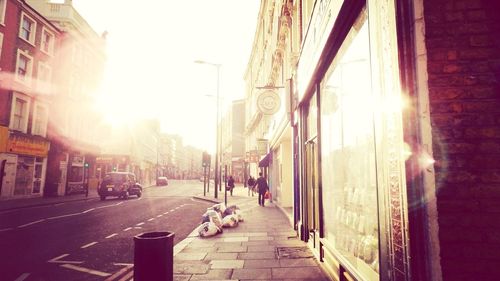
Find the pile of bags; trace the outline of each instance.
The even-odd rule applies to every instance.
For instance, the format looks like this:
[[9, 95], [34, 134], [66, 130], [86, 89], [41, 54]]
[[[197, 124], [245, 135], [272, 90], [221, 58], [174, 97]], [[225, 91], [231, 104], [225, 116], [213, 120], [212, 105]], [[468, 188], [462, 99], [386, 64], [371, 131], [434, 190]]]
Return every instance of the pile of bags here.
[[224, 203], [219, 203], [207, 208], [206, 212], [202, 216], [201, 224], [198, 229], [198, 232], [201, 237], [206, 237], [215, 235], [223, 232], [223, 227], [234, 227], [238, 226], [239, 222], [243, 222], [243, 216], [241, 210], [235, 205], [230, 206], [226, 207]]

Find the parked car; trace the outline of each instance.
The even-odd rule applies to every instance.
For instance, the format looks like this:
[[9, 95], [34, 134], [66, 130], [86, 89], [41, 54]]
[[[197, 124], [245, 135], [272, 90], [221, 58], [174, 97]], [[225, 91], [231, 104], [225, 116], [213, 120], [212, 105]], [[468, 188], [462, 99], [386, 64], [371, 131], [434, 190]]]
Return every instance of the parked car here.
[[168, 185], [168, 178], [164, 176], [161, 176], [157, 178], [156, 183], [157, 186], [161, 186]]
[[109, 196], [113, 196], [121, 198], [128, 199], [130, 195], [134, 195], [141, 198], [142, 192], [142, 186], [138, 183], [134, 174], [130, 172], [112, 172], [106, 174], [98, 190], [99, 195], [101, 200], [105, 200]]

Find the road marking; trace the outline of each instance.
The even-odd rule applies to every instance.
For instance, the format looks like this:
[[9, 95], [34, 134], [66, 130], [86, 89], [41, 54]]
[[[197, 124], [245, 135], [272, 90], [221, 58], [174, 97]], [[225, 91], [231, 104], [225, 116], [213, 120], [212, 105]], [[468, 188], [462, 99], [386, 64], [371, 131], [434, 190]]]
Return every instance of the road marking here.
[[169, 212], [168, 211], [163, 214], [166, 215], [169, 213]]
[[175, 209], [171, 209], [170, 212], [176, 211], [175, 210]]
[[108, 239], [113, 237], [119, 234], [115, 233], [112, 233], [114, 234], [109, 235], [106, 237], [104, 238]]
[[146, 224], [143, 222], [136, 224], [136, 226], [140, 226]]
[[115, 273], [111, 276], [104, 280], [105, 281], [112, 281], [116, 278], [123, 274], [132, 268], [133, 268], [133, 264], [118, 263], [114, 263], [114, 265], [124, 266], [126, 266]]
[[142, 229], [142, 227], [132, 227], [135, 229]]
[[82, 249], [87, 248], [94, 245], [98, 243], [99, 242], [92, 242], [90, 243], [85, 245], [80, 248]]
[[14, 280], [17, 281], [22, 281], [29, 277], [30, 273], [25, 273], [21, 274], [17, 279]]
[[68, 261], [60, 260], [60, 259], [70, 255], [68, 254], [64, 254], [60, 256], [59, 256], [48, 261], [46, 262], [55, 263], [59, 263], [76, 264], [80, 264], [84, 262], [82, 261]]
[[122, 231], [127, 231], [133, 228], [131, 227], [129, 227], [125, 229]]
[[47, 218], [47, 220], [51, 220], [56, 219], [67, 217], [79, 215], [82, 213], [73, 213], [75, 214], [71, 214], [58, 216]]
[[123, 204], [125, 202], [120, 202], [114, 205], [116, 205], [117, 206]]
[[160, 215], [155, 216], [158, 218], [164, 216], [160, 214]]
[[92, 209], [89, 209], [85, 211], [81, 212], [84, 213], [85, 213], [95, 210], [95, 208], [90, 208]]
[[82, 267], [69, 264], [64, 264], [59, 266], [63, 267], [77, 271], [78, 271], [95, 275], [103, 277], [106, 277], [112, 275], [108, 273], [95, 270]]
[[39, 220], [32, 222], [19, 226], [18, 227], [18, 228], [22, 228], [27, 226], [39, 223], [45, 221], [45, 219], [40, 219], [42, 220]]
[[149, 219], [148, 220], [148, 221], [152, 221], [156, 218], [151, 218]]
[[119, 281], [133, 281], [133, 275], [134, 271], [133, 270], [129, 272], [125, 275], [125, 276], [118, 280]]
[[0, 229], [0, 232], [12, 230], [14, 228], [7, 228], [5, 229]]

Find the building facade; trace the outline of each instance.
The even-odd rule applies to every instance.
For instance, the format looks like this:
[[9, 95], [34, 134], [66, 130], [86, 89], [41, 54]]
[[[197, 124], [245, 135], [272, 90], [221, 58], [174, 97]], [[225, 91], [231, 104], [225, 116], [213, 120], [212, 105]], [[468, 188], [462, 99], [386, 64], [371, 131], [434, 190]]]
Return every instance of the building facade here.
[[0, 198], [11, 198], [43, 196], [46, 192], [46, 180], [47, 160], [51, 143], [48, 138], [47, 133], [48, 121], [53, 109], [51, 105], [55, 90], [53, 73], [56, 67], [56, 54], [58, 50], [61, 31], [55, 26], [23, 1], [4, 0], [0, 2], [0, 133]]
[[53, 100], [53, 110], [50, 116], [50, 123], [48, 135], [52, 145], [49, 155], [47, 177], [47, 195], [61, 195], [82, 191], [88, 186], [96, 188], [97, 184], [95, 159], [100, 154], [99, 145], [99, 137], [97, 128], [102, 123], [101, 116], [95, 109], [94, 105], [105, 61], [105, 36], [98, 35], [72, 5], [72, 1], [52, 2], [45, 0], [26, 0], [32, 7], [62, 30], [61, 48], [57, 54], [58, 64], [54, 74], [57, 84], [56, 95]]
[[[281, 154], [274, 140], [282, 129], [272, 120], [279, 120], [279, 110], [268, 115], [257, 113], [258, 97], [265, 93], [255, 90], [262, 84], [279, 96], [279, 82], [290, 81], [283, 86], [290, 106], [291, 153], [284, 151], [294, 165], [289, 169], [293, 180], [288, 188], [292, 190], [292, 220], [298, 236], [307, 243], [315, 256], [334, 280], [496, 280], [499, 270], [496, 237], [496, 200], [499, 190], [498, 114], [500, 71], [499, 20], [495, 13], [500, 7], [496, 1], [485, 0], [393, 1], [378, 0], [358, 1], [294, 1], [262, 1], [253, 49], [246, 75], [247, 87], [247, 104], [246, 149], [249, 154], [261, 139], [268, 140], [266, 154], [260, 154], [260, 163], [267, 172], [273, 196], [281, 177], [276, 158]], [[284, 43], [284, 51], [276, 51], [280, 41]], [[279, 79], [273, 79], [274, 64], [277, 69]], [[287, 25], [291, 27], [289, 33], [282, 31]]]

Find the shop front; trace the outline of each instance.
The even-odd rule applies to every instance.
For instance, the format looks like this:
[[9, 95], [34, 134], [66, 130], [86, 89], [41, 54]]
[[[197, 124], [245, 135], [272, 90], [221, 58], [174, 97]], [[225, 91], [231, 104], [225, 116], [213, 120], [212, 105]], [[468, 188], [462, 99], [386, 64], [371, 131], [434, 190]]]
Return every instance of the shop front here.
[[0, 197], [7, 198], [34, 197], [43, 196], [45, 189], [45, 178], [47, 162], [47, 157], [50, 145], [48, 141], [41, 137], [12, 132], [3, 128], [0, 132], [0, 139], [3, 139], [0, 145]]
[[317, 1], [312, 14], [297, 69], [296, 94], [300, 103], [294, 110], [298, 120], [294, 124], [294, 153], [300, 157], [294, 171], [299, 174], [297, 178], [299, 194], [296, 198], [295, 208], [299, 210], [296, 219], [297, 230], [302, 240], [307, 241], [310, 248], [335, 280], [409, 280], [408, 225], [405, 189], [402, 118], [400, 103], [401, 93], [399, 83], [398, 56], [394, 2], [370, 0], [366, 1]]

